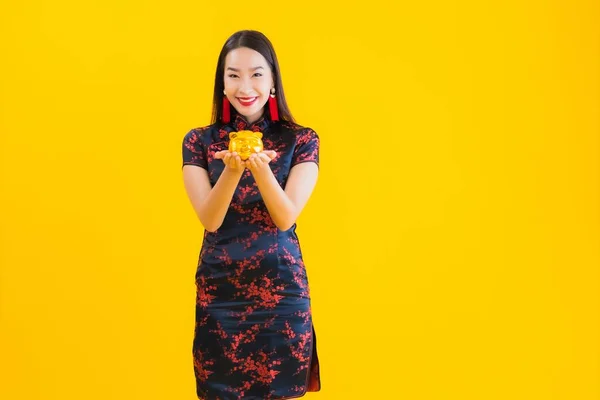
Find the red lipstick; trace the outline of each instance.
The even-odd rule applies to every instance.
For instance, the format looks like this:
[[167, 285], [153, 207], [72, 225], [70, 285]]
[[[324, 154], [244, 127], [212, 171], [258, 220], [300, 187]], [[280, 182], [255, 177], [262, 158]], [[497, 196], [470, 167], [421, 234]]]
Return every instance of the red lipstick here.
[[258, 97], [242, 98], [237, 97], [238, 100], [242, 106], [250, 106], [256, 101]]

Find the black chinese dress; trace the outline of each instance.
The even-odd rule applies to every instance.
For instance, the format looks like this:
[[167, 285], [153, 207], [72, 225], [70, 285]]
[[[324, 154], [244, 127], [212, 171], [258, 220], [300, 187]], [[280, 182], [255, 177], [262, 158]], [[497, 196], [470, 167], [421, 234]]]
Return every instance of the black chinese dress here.
[[[193, 363], [198, 398], [205, 400], [256, 399], [288, 399], [302, 396], [308, 391], [319, 391], [321, 387], [315, 332], [312, 320], [310, 293], [307, 276], [295, 224], [287, 231], [280, 231], [271, 218], [251, 172], [246, 168], [240, 180], [222, 225], [214, 232], [205, 231], [195, 276], [196, 292], [196, 319], [193, 346]], [[228, 124], [218, 123], [190, 130], [184, 137], [182, 147], [183, 165], [194, 165], [207, 169], [211, 185], [215, 185], [225, 166], [222, 159], [214, 159], [215, 152], [228, 149], [230, 132], [244, 130], [263, 132], [264, 149], [277, 151], [277, 156], [269, 164], [279, 184], [284, 188], [291, 169], [294, 165], [305, 162], [319, 163], [319, 137], [314, 130], [286, 121], [272, 121], [265, 116], [250, 125], [243, 116], [234, 113], [235, 119]]]

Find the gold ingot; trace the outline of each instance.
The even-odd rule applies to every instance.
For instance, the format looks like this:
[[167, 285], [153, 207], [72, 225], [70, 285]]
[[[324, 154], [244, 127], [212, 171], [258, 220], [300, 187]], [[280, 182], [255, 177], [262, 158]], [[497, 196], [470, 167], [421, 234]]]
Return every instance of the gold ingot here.
[[230, 132], [229, 137], [230, 138], [229, 147], [229, 152], [237, 152], [240, 156], [242, 160], [247, 160], [252, 153], [263, 151], [262, 133], [248, 130], [244, 130], [236, 132]]

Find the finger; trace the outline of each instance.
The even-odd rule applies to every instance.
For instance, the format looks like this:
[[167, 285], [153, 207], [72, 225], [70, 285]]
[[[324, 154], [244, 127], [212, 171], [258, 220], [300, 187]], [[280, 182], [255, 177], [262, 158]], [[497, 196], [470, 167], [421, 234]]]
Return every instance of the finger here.
[[231, 161], [231, 155], [230, 153], [226, 153], [223, 159], [223, 160], [225, 164], [225, 165], [229, 166], [229, 165]]
[[255, 170], [259, 167], [257, 166], [256, 161], [256, 157], [252, 157], [250, 158], [249, 159], [250, 169], [254, 171]]
[[263, 162], [262, 158], [260, 157], [265, 156], [260, 153], [257, 153], [254, 158], [254, 162], [258, 169], [259, 168], [262, 166]]
[[275, 151], [271, 150], [266, 150], [268, 151], [263, 152], [268, 155], [271, 160], [273, 160], [277, 155], [277, 153]]
[[272, 160], [271, 159], [268, 154], [260, 153], [257, 158], [260, 160], [261, 164], [264, 163], [268, 163]]
[[224, 149], [223, 151], [218, 151], [214, 153], [214, 158], [217, 159], [223, 159], [223, 157], [225, 153]]

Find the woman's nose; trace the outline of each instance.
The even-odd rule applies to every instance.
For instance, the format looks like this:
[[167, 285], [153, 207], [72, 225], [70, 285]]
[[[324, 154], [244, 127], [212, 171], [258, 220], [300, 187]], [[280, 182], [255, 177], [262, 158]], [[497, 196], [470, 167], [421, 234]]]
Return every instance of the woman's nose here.
[[252, 93], [252, 88], [251, 81], [247, 80], [243, 80], [240, 84], [240, 87], [239, 92], [242, 94]]

